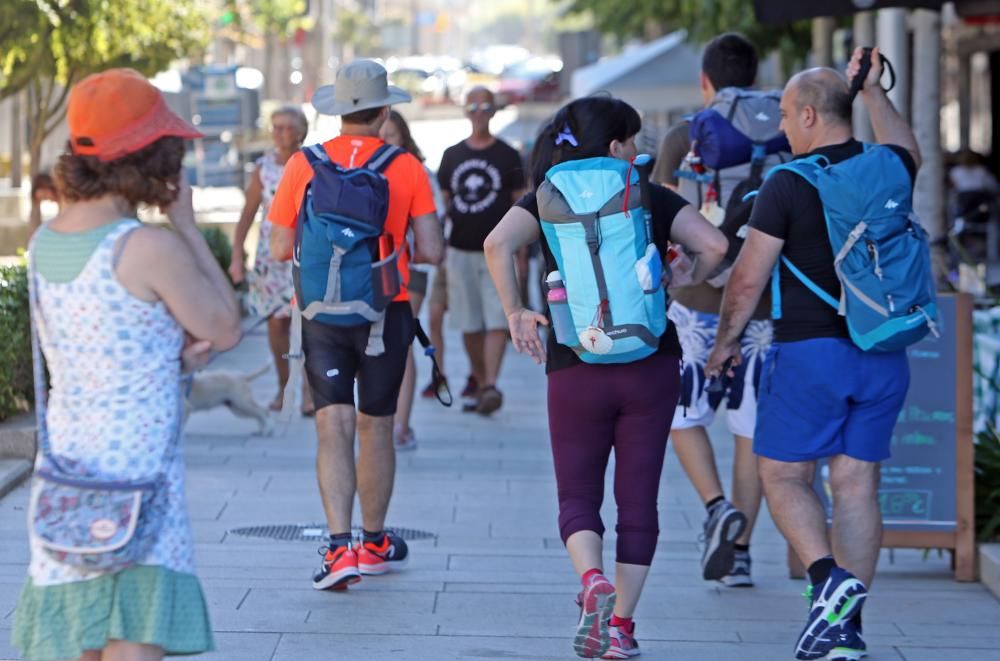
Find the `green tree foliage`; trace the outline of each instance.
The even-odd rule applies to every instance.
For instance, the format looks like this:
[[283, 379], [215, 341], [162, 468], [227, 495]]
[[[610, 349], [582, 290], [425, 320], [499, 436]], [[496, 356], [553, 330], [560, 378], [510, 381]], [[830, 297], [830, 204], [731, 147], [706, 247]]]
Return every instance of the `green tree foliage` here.
[[149, 76], [163, 70], [174, 60], [199, 53], [209, 38], [208, 25], [201, 2], [197, 0], [145, 0], [138, 2], [123, 0], [2, 0], [0, 7], [0, 99], [28, 90], [28, 119], [31, 129], [32, 172], [37, 171], [37, 158], [43, 141], [65, 117], [65, 103], [70, 86], [87, 75], [113, 67], [129, 66]]
[[690, 38], [697, 43], [704, 43], [720, 33], [735, 31], [743, 33], [764, 53], [779, 51], [786, 68], [803, 63], [811, 44], [811, 29], [809, 21], [802, 21], [785, 26], [774, 27], [758, 23], [754, 13], [752, 0], [618, 0], [611, 2], [604, 0], [571, 0], [567, 12], [574, 14], [590, 13], [598, 30], [621, 37], [656, 37], [678, 29], [686, 29]]
[[255, 0], [251, 5], [253, 21], [259, 31], [265, 35], [272, 35], [282, 39], [290, 37], [300, 27], [307, 30], [311, 29], [313, 21], [305, 15], [307, 6], [305, 0]]
[[27, 275], [25, 266], [21, 264], [16, 266], [0, 266], [0, 421], [28, 409], [33, 399], [33, 387]]
[[378, 45], [378, 29], [367, 12], [341, 6], [335, 14], [335, 27], [333, 36], [334, 42], [344, 45], [344, 61], [349, 60], [356, 56], [373, 56]]

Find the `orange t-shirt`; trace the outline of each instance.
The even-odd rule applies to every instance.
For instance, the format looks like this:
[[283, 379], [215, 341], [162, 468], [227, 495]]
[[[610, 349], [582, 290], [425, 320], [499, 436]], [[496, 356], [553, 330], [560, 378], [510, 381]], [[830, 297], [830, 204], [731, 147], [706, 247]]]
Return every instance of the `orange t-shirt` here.
[[[389, 204], [385, 228], [392, 236], [396, 247], [404, 245], [411, 218], [435, 213], [435, 205], [429, 180], [423, 165], [412, 154], [404, 153], [395, 158], [384, 173], [389, 183]], [[287, 162], [269, 210], [268, 219], [275, 224], [295, 229], [306, 188], [313, 176], [313, 171], [303, 153], [297, 152]], [[332, 161], [344, 167], [352, 168], [362, 166], [384, 142], [376, 137], [342, 135], [324, 143], [323, 147]], [[400, 251], [399, 268], [403, 283], [402, 291], [394, 301], [409, 301], [406, 285], [409, 281], [409, 250]]]

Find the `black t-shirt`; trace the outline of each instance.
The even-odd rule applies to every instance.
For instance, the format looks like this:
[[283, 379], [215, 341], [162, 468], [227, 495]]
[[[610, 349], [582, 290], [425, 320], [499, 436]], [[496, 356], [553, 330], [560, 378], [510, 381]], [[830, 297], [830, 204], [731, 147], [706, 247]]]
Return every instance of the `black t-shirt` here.
[[[652, 213], [653, 239], [661, 255], [665, 255], [673, 222], [678, 212], [688, 204], [683, 198], [672, 191], [660, 185], [652, 184], [650, 209]], [[581, 364], [581, 360], [572, 349], [556, 342], [554, 333], [548, 332], [546, 373]], [[669, 323], [666, 332], [662, 335], [657, 353], [680, 357], [681, 350], [675, 327]], [[534, 192], [529, 192], [515, 204], [525, 209], [537, 219], [539, 215], [537, 199]], [[557, 264], [542, 234], [541, 245], [545, 263], [545, 274], [558, 270]]]
[[448, 212], [453, 225], [448, 244], [455, 248], [468, 251], [482, 251], [485, 239], [512, 205], [514, 192], [525, 188], [525, 177], [521, 157], [515, 149], [499, 138], [489, 148], [479, 150], [473, 149], [464, 141], [450, 147], [444, 153], [437, 175], [441, 190], [452, 195]]
[[[766, 179], [754, 203], [749, 226], [784, 241], [782, 255], [832, 297], [839, 300], [841, 288], [833, 266], [834, 254], [829, 239], [819, 195], [815, 188], [795, 173], [781, 170]], [[836, 310], [813, 293], [781, 261], [780, 279], [782, 318], [774, 321], [776, 342], [790, 342], [823, 337], [849, 337], [845, 319]], [[820, 148], [799, 158], [820, 154], [826, 156], [833, 164], [863, 153], [863, 144], [853, 139], [844, 143]], [[913, 180], [917, 169], [912, 157], [903, 147], [888, 145], [899, 157]]]

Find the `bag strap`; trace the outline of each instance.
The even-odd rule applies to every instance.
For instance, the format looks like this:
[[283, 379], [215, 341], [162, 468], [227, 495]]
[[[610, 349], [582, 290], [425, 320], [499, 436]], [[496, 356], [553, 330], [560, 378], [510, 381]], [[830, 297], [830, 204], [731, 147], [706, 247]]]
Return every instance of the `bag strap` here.
[[305, 156], [309, 165], [315, 169], [315, 165], [322, 163], [330, 163], [331, 161], [328, 154], [321, 143], [314, 144], [304, 147], [301, 150]]
[[385, 323], [385, 311], [378, 318], [370, 324], [368, 338], [365, 353], [365, 355], [375, 357], [379, 356], [385, 353], [384, 335]]
[[293, 302], [289, 339], [289, 352], [283, 356], [289, 363], [289, 377], [286, 382], [282, 399], [281, 419], [285, 422], [290, 421], [295, 402], [296, 394], [299, 390], [299, 385], [303, 378], [304, 357], [302, 345], [302, 324], [303, 314], [297, 302]]
[[[29, 324], [31, 333], [31, 346], [32, 356], [36, 425], [39, 448], [45, 458], [59, 470], [64, 472], [51, 452], [46, 421], [48, 387], [44, 362], [44, 357], [41, 351], [37, 325], [41, 322], [40, 306], [38, 300], [36, 276], [35, 252], [34, 248], [35, 240], [33, 237], [28, 247]], [[35, 237], [39, 236], [36, 231]]]
[[[871, 63], [872, 47], [865, 47], [861, 58], [859, 71], [851, 81], [849, 91], [849, 98], [852, 103], [861, 90], [866, 79], [871, 69]], [[884, 90], [889, 92], [896, 86], [896, 75], [893, 66], [886, 56], [880, 52], [879, 57], [881, 64], [890, 72], [890, 86]]]
[[396, 146], [386, 143], [379, 147], [368, 160], [363, 167], [373, 171], [379, 174], [383, 174], [393, 161], [405, 151]]
[[768, 171], [767, 177], [771, 177], [776, 173], [782, 171], [788, 171], [794, 173], [802, 178], [814, 187], [818, 188], [818, 183], [820, 172], [831, 165], [828, 158], [821, 154], [817, 154], [810, 157], [800, 159], [796, 159], [776, 165]]
[[835, 309], [839, 310], [840, 306], [839, 302], [827, 292], [820, 287], [811, 279], [800, 270], [786, 257], [782, 255], [781, 260], [793, 275], [814, 294], [826, 303]]
[[[30, 323], [36, 422], [38, 445], [45, 459], [61, 473], [67, 473], [55, 457], [51, 449], [47, 424], [47, 397], [49, 388], [44, 355], [41, 349], [38, 329], [38, 325], [44, 323], [37, 286], [37, 266], [35, 262], [35, 238], [40, 233], [36, 231], [35, 235], [29, 243], [27, 256], [28, 268], [29, 310]], [[182, 409], [183, 405], [180, 392], [178, 398], [179, 409], [176, 419], [176, 428], [172, 439], [167, 443], [162, 460], [163, 472], [173, 458], [182, 432]], [[115, 242], [130, 235], [133, 230], [137, 229], [142, 225], [133, 225], [123, 232], [114, 234]], [[40, 229], [47, 227], [48, 223], [44, 223]]]
[[425, 332], [419, 320], [415, 318], [415, 332], [416, 338], [424, 350], [425, 355], [429, 357], [432, 363], [432, 382], [438, 384], [435, 390], [435, 396], [442, 405], [450, 408], [453, 404], [453, 396], [448, 385], [441, 372], [436, 357], [436, 349]]

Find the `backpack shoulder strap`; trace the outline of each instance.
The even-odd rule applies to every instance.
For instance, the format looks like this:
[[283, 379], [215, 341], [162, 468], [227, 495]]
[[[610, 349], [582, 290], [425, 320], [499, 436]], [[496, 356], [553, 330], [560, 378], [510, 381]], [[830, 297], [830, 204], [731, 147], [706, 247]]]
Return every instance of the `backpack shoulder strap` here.
[[779, 261], [775, 263], [772, 274], [771, 283], [772, 305], [772, 319], [777, 320], [782, 318], [782, 301], [780, 285], [780, 264], [784, 263], [790, 272], [794, 276], [816, 296], [835, 309], [840, 310], [840, 304], [827, 292], [820, 287], [811, 279], [800, 270], [786, 257], [782, 255]]
[[770, 169], [767, 174], [768, 178], [775, 173], [782, 171], [790, 171], [801, 177], [814, 187], [818, 187], [818, 183], [819, 173], [824, 169], [830, 165], [830, 161], [824, 156], [820, 155], [815, 155], [807, 158], [792, 160], [775, 166]]
[[318, 143], [304, 147], [301, 150], [310, 166], [314, 168], [317, 163], [329, 163], [331, 160], [328, 154], [322, 144]]
[[833, 308], [839, 309], [839, 302], [796, 267], [787, 257], [782, 256], [781, 260], [793, 275], [814, 294]]
[[363, 166], [377, 173], [382, 174], [396, 158], [404, 152], [401, 148], [388, 144], [382, 144], [374, 153]]

